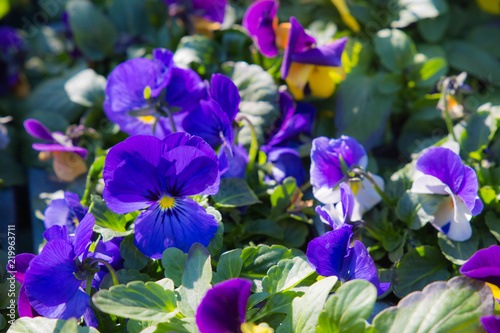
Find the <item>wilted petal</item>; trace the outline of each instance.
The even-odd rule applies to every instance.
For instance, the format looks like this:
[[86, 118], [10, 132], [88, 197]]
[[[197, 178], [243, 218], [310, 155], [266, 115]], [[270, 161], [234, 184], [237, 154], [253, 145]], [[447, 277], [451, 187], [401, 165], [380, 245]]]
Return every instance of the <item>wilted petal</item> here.
[[214, 217], [206, 212], [205, 209], [190, 198], [175, 198], [174, 203], [172, 208], [162, 209], [159, 204], [155, 204], [138, 216], [135, 223], [134, 238], [134, 242], [141, 252], [154, 259], [160, 259], [165, 249], [169, 247], [176, 247], [187, 253], [193, 243], [197, 242], [207, 247], [218, 228], [218, 224]]
[[236, 333], [241, 332], [240, 327], [245, 319], [246, 309], [252, 283], [248, 280], [234, 278], [217, 284], [210, 290], [206, 294], [198, 308], [196, 314], [196, 323], [201, 333]]
[[479, 250], [460, 268], [460, 273], [472, 278], [487, 282], [500, 287], [500, 261], [498, 260], [500, 257], [500, 246], [496, 245], [493, 245], [488, 248]]

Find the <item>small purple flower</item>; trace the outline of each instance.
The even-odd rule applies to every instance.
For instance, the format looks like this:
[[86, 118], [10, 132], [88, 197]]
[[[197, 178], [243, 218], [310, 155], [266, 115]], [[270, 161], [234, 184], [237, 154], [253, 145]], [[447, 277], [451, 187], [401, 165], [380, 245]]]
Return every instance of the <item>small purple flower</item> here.
[[355, 199], [350, 187], [347, 183], [343, 182], [339, 185], [341, 200], [336, 204], [328, 204], [322, 207], [318, 205], [315, 210], [318, 214], [323, 222], [330, 225], [332, 229], [336, 229], [346, 223], [351, 221], [353, 212]]
[[345, 224], [316, 238], [309, 242], [306, 254], [310, 264], [317, 272], [321, 276], [337, 276], [342, 283], [354, 279], [363, 279], [372, 283], [378, 289], [378, 295], [383, 294], [389, 287], [390, 283], [380, 283], [378, 276], [376, 267], [365, 246], [361, 242], [356, 240], [353, 247], [349, 246], [352, 236], [352, 226]]
[[211, 289], [206, 294], [198, 308], [196, 314], [196, 323], [201, 333], [241, 333], [241, 326], [245, 321], [246, 310], [252, 283], [248, 280], [238, 278], [234, 278], [217, 284]]
[[175, 67], [173, 60], [173, 54], [167, 49], [154, 49], [153, 54], [153, 59], [139, 58], [132, 59], [120, 64], [112, 71], [108, 77], [105, 93], [104, 109], [107, 116], [110, 120], [119, 125], [121, 130], [131, 135], [154, 135], [161, 139], [173, 131], [171, 121], [167, 116], [169, 111], [172, 115], [177, 130], [181, 130], [180, 125], [187, 112], [197, 106], [200, 99], [206, 96], [206, 88], [204, 83], [194, 71]]
[[267, 57], [274, 57], [278, 55], [278, 48], [276, 44], [276, 36], [275, 31], [277, 28], [278, 23], [277, 12], [279, 6], [279, 2], [275, 0], [262, 0], [255, 2], [249, 6], [244, 16], [242, 24], [244, 28], [248, 31], [249, 35], [254, 41], [257, 47], [262, 54]]
[[300, 186], [305, 182], [306, 172], [299, 154], [297, 151], [291, 148], [274, 148], [268, 152], [267, 161], [272, 164], [271, 174], [272, 178], [278, 183], [282, 183], [284, 179], [288, 177], [292, 177], [296, 179], [297, 186]]
[[218, 228], [218, 223], [212, 215], [206, 213], [205, 209], [188, 196], [203, 194], [213, 195], [217, 193], [220, 184], [219, 165], [215, 151], [201, 138], [184, 133], [174, 133], [161, 140], [152, 136], [132, 136], [111, 148], [106, 158], [103, 174], [105, 185], [103, 197], [110, 209], [119, 214], [145, 209], [135, 220], [134, 242], [140, 251], [154, 259], [160, 258], [167, 247], [176, 247], [187, 252], [193, 243], [197, 242], [207, 246]]
[[197, 16], [209, 21], [221, 23], [223, 22], [225, 13], [225, 9], [227, 5], [228, 0], [164, 0], [165, 4], [168, 6], [170, 15], [172, 16], [176, 16], [180, 14]]
[[425, 151], [418, 159], [415, 168], [418, 172], [412, 185], [411, 192], [415, 193], [438, 194], [447, 196], [440, 205], [437, 210], [431, 223], [434, 227], [444, 233], [449, 238], [456, 241], [464, 241], [470, 238], [472, 234], [472, 229], [470, 225], [470, 219], [481, 212], [483, 208], [482, 202], [478, 195], [478, 181], [475, 171], [471, 168], [463, 164], [461, 158], [454, 152], [448, 148], [438, 147], [432, 147]]
[[[24, 126], [27, 132], [35, 138], [48, 141], [50, 143], [33, 143], [32, 148], [41, 152], [39, 156], [40, 160], [46, 160], [53, 156], [53, 168], [55, 173], [60, 180], [68, 182], [72, 181], [77, 177], [87, 172], [88, 169], [84, 161], [87, 156], [87, 150], [81, 147], [76, 146], [73, 139], [66, 135], [60, 132], [52, 132], [36, 119], [28, 119], [24, 121]], [[80, 130], [77, 126], [76, 130]]]
[[[341, 182], [347, 181], [350, 186], [355, 198], [352, 213], [352, 219], [355, 221], [361, 220], [363, 214], [382, 200], [368, 179], [351, 179], [342, 171], [342, 163], [344, 163], [348, 170], [355, 168], [366, 169], [368, 162], [366, 151], [356, 140], [348, 136], [342, 136], [338, 139], [329, 139], [325, 137], [320, 137], [313, 140], [311, 151], [311, 162], [310, 175], [314, 196], [321, 202], [325, 204], [333, 204], [340, 201], [340, 191], [339, 186]], [[376, 175], [371, 175], [377, 185], [383, 190], [384, 182], [382, 178]]]
[[281, 69], [282, 79], [287, 78], [292, 62], [304, 64], [308, 64], [329, 67], [337, 67], [341, 66], [341, 56], [348, 38], [342, 38], [334, 41], [326, 45], [316, 46], [316, 42], [315, 38], [307, 34], [304, 29], [294, 17], [290, 17], [290, 25], [291, 23]]
[[29, 267], [25, 272], [24, 285], [29, 303], [39, 314], [48, 318], [67, 319], [74, 317], [79, 318], [84, 316], [88, 324], [95, 324], [93, 313], [89, 306], [89, 297], [82, 288], [87, 278], [92, 278], [95, 272], [86, 263], [90, 260], [92, 255], [88, 252], [95, 220], [91, 214], [87, 214], [76, 229], [74, 235], [69, 235], [65, 226], [54, 226], [43, 233], [48, 242], [39, 255], [31, 259]]
[[480, 318], [480, 321], [485, 329], [487, 333], [500, 333], [500, 316], [485, 316]]
[[44, 225], [46, 230], [55, 225], [63, 226], [64, 224], [67, 228], [69, 233], [73, 233], [76, 227], [88, 211], [88, 208], [81, 205], [78, 195], [71, 192], [64, 192], [64, 198], [58, 199], [53, 199], [45, 210], [44, 215]]
[[0, 95], [7, 93], [9, 89], [16, 85], [20, 80], [20, 75], [24, 62], [26, 45], [24, 41], [18, 33], [16, 29], [6, 26], [2, 26], [0, 29]]

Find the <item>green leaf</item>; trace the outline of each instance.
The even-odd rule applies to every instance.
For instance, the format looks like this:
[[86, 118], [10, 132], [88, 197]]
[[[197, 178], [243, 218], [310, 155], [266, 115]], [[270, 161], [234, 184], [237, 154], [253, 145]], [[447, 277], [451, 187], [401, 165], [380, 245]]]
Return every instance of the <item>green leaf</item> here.
[[299, 257], [294, 257], [296, 258], [282, 260], [276, 265], [270, 268], [266, 277], [263, 278], [262, 283], [263, 292], [275, 293], [289, 290], [290, 289], [297, 285], [316, 271], [308, 264], [307, 258]]
[[208, 206], [206, 210], [208, 214], [209, 214], [213, 215], [218, 223], [218, 228], [214, 236], [210, 241], [207, 247], [207, 249], [212, 257], [218, 255], [222, 247], [223, 243], [224, 225], [221, 221], [222, 217], [219, 211], [212, 207], [212, 206]]
[[467, 35], [466, 40], [470, 42], [485, 51], [496, 57], [500, 57], [500, 51], [498, 47], [500, 43], [500, 27], [486, 23], [479, 26], [474, 27]]
[[365, 322], [370, 316], [377, 297], [377, 291], [373, 284], [365, 280], [360, 279], [349, 281], [341, 286], [326, 302], [325, 309], [320, 315], [316, 333], [363, 333], [365, 329]]
[[74, 319], [66, 321], [67, 320], [50, 319], [42, 317], [28, 318], [30, 317], [22, 317], [15, 321], [13, 325], [9, 328], [8, 333], [64, 333], [68, 332], [89, 333], [99, 333], [95, 328], [91, 327], [81, 327], [76, 324], [76, 320]]
[[171, 247], [166, 249], [163, 253], [162, 258], [162, 265], [164, 269], [164, 273], [165, 277], [170, 278], [174, 283], [176, 287], [180, 286], [182, 283], [182, 276], [186, 262], [187, 258], [187, 254], [181, 250], [175, 247]]
[[321, 280], [311, 285], [305, 294], [301, 297], [295, 298], [292, 303], [292, 311], [288, 313], [282, 325], [277, 329], [277, 333], [314, 333], [318, 322], [318, 318], [323, 308], [325, 302], [331, 290], [337, 281], [337, 277], [333, 276]]
[[[140, 281], [147, 282], [152, 279], [146, 274], [141, 273], [135, 269], [126, 270], [128, 269], [121, 269], [116, 271], [116, 275], [119, 282], [119, 284], [126, 284], [133, 281]], [[103, 278], [99, 285], [99, 289], [108, 289], [113, 286], [113, 282], [112, 278], [111, 273], [107, 273]]]
[[123, 239], [120, 245], [120, 254], [124, 260], [124, 267], [128, 269], [133, 269], [140, 270], [144, 268], [147, 264], [150, 259], [137, 249], [133, 242], [133, 235], [129, 235]]
[[[393, 107], [396, 94], [387, 95], [380, 92], [381, 81], [382, 77], [377, 75], [367, 76], [362, 73], [351, 72], [347, 76], [345, 80], [340, 84], [336, 100], [335, 125], [338, 132], [355, 138], [368, 149], [376, 145], [377, 141], [381, 138], [384, 132], [387, 120]], [[386, 50], [392, 54], [392, 45], [390, 50]]]
[[455, 277], [447, 282], [441, 281], [432, 283], [424, 288], [422, 292], [415, 292], [401, 300], [397, 307], [388, 308], [377, 315], [373, 321], [373, 325], [378, 332], [394, 333], [433, 332], [437, 333], [458, 332], [478, 332], [482, 331], [479, 317], [493, 314], [493, 297], [490, 289], [483, 282], [465, 277]]
[[249, 219], [244, 222], [243, 227], [244, 227], [243, 232], [247, 235], [255, 235], [253, 234], [264, 235], [280, 239], [284, 239], [284, 232], [277, 222], [267, 219]]
[[449, 41], [444, 44], [448, 56], [447, 58], [451, 67], [459, 71], [465, 71], [469, 74], [475, 76], [480, 79], [491, 83], [500, 81], [500, 64], [496, 58], [472, 44], [464, 41]]
[[216, 72], [218, 70], [219, 64], [218, 60], [219, 56], [218, 45], [214, 41], [203, 35], [195, 35], [191, 36], [183, 36], [174, 55], [174, 61], [178, 67], [192, 68], [202, 75], [209, 75]]
[[488, 145], [493, 138], [497, 130], [497, 120], [491, 115], [489, 111], [479, 111], [474, 113], [468, 118], [463, 131], [459, 139], [462, 153], [467, 154], [478, 152], [482, 152]]
[[400, 73], [407, 67], [412, 64], [413, 64], [416, 53], [416, 47], [411, 38], [407, 34], [400, 30], [396, 29], [385, 29], [378, 31], [373, 40], [375, 50], [383, 67], [392, 72]]
[[6, 15], [9, 12], [10, 8], [10, 4], [9, 0], [0, 0], [0, 19]]
[[431, 43], [435, 43], [441, 40], [444, 36], [449, 26], [451, 20], [451, 16], [449, 13], [442, 15], [432, 18], [420, 20], [417, 25], [418, 31], [419, 29], [420, 34], [425, 41]]
[[438, 237], [438, 244], [443, 254], [448, 260], [457, 265], [463, 265], [479, 248], [479, 237], [478, 232], [474, 231], [470, 239], [462, 242], [453, 241], [447, 237], [443, 233], [439, 232]]
[[64, 88], [70, 100], [75, 103], [87, 107], [97, 106], [100, 107], [104, 101], [105, 97], [106, 78], [103, 76], [98, 74], [92, 69], [84, 69], [71, 77], [64, 83]]
[[[227, 74], [233, 81], [238, 88], [241, 98], [240, 109], [240, 113], [248, 118], [255, 128], [258, 142], [262, 144], [266, 135], [276, 120], [280, 118], [280, 113], [278, 103], [278, 87], [270, 74], [257, 65], [250, 65], [244, 62], [237, 62], [226, 70]], [[250, 147], [252, 138], [250, 126], [244, 123], [238, 135], [238, 142]]]
[[281, 185], [276, 186], [270, 197], [271, 205], [271, 218], [276, 217], [283, 213], [301, 194], [300, 190], [297, 186], [295, 178], [289, 177], [285, 179]]
[[126, 285], [113, 286], [108, 290], [99, 290], [93, 297], [93, 301], [97, 308], [103, 312], [130, 319], [148, 321], [165, 321], [175, 316], [178, 312], [176, 305], [176, 300], [175, 293], [170, 290], [166, 290], [161, 286], [153, 282], [134, 281]]
[[415, 248], [403, 256], [400, 262], [396, 263], [393, 278], [393, 288], [396, 295], [403, 297], [414, 291], [422, 290], [427, 285], [432, 282], [439, 280], [446, 280], [450, 277], [450, 273], [447, 269], [449, 265], [448, 261], [443, 257], [440, 250], [432, 246], [425, 245]]
[[91, 204], [89, 208], [89, 212], [95, 217], [96, 224], [109, 229], [120, 232], [125, 233], [126, 231], [125, 226], [127, 221], [124, 214], [117, 214], [110, 210], [107, 206], [105, 202], [100, 196], [96, 195], [91, 195]]
[[213, 278], [213, 284], [217, 283], [233, 278], [239, 277], [241, 270], [243, 266], [243, 260], [241, 259], [242, 249], [235, 249], [225, 252], [221, 255], [217, 265], [217, 273], [214, 273]]
[[405, 222], [411, 230], [417, 230], [425, 226], [429, 222], [433, 220], [433, 216], [446, 196], [429, 194], [413, 193], [407, 190], [400, 199], [397, 206], [396, 211], [398, 218]]
[[89, 206], [91, 202], [91, 194], [94, 190], [99, 180], [103, 170], [106, 156], [100, 156], [96, 157], [94, 161], [90, 167], [87, 175], [85, 191], [82, 197], [82, 205]]
[[391, 24], [392, 27], [402, 28], [407, 26], [422, 19], [435, 18], [448, 12], [449, 9], [446, 0], [393, 0], [389, 7], [398, 14], [398, 19], [393, 21]]
[[109, 6], [108, 11], [110, 19], [120, 32], [124, 32], [130, 36], [140, 36], [149, 40], [156, 31], [155, 26], [153, 26], [154, 20], [161, 22], [161, 19], [167, 15], [165, 6], [157, 1], [153, 0], [113, 0]]
[[496, 238], [499, 243], [500, 241], [500, 218], [492, 211], [490, 211], [486, 213], [485, 220], [486, 225], [489, 227], [491, 234]]
[[260, 312], [267, 315], [271, 314], [276, 313], [286, 314], [291, 312], [292, 308], [292, 302], [296, 297], [300, 297], [305, 293], [301, 291], [294, 291], [290, 290], [271, 295], [262, 308]]
[[108, 18], [98, 9], [94, 5], [92, 2], [85, 0], [74, 0], [67, 3], [66, 8], [68, 15], [68, 20], [73, 36], [75, 43], [85, 56], [92, 60], [99, 61], [104, 59], [114, 53], [114, 45], [118, 38], [118, 31]]
[[225, 207], [239, 207], [252, 205], [260, 202], [254, 192], [250, 188], [246, 182], [246, 181], [240, 178], [222, 178], [220, 184], [219, 191], [216, 195], [212, 197], [218, 206]]
[[261, 245], [244, 248], [242, 251], [241, 257], [243, 261], [242, 275], [247, 274], [246, 278], [255, 275], [261, 275], [261, 278], [265, 276], [267, 272], [272, 266], [277, 265], [280, 260], [286, 259], [290, 259], [296, 256], [304, 255], [300, 250], [292, 249], [288, 249], [284, 246], [276, 245], [270, 246], [261, 244]]
[[178, 290], [178, 305], [182, 314], [187, 317], [194, 317], [198, 307], [206, 293], [211, 287], [210, 283], [212, 279], [212, 273], [210, 255], [205, 247], [198, 243], [194, 243], [191, 248], [188, 254], [182, 278], [182, 284]]
[[147, 328], [139, 333], [162, 333], [167, 332], [184, 333], [188, 333], [199, 332], [196, 325], [195, 318], [184, 318], [180, 319], [178, 318], [174, 318], [168, 322], [158, 324]]
[[420, 88], [432, 88], [439, 80], [443, 76], [448, 72], [448, 64], [445, 58], [437, 57], [415, 65], [415, 66], [409, 74], [409, 80], [415, 81], [415, 87]]

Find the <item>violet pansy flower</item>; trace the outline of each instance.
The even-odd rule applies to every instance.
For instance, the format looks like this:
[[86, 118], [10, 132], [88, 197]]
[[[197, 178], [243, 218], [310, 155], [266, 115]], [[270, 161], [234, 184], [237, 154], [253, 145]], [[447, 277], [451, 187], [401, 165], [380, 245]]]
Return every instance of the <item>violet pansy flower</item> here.
[[18, 311], [20, 317], [28, 317], [32, 318], [40, 315], [32, 307], [29, 301], [24, 284], [25, 275], [30, 263], [36, 256], [30, 253], [23, 253], [16, 256], [14, 260], [10, 260], [6, 267], [8, 272], [12, 274], [15, 278], [17, 282], [21, 284], [21, 287], [19, 291], [18, 301], [17, 305]]
[[355, 201], [354, 196], [350, 187], [347, 183], [343, 182], [339, 184], [340, 191], [340, 195], [341, 199], [338, 203], [334, 204], [328, 204], [324, 206], [317, 206], [315, 210], [318, 214], [323, 222], [331, 226], [332, 229], [336, 229], [346, 223], [352, 221], [352, 214], [354, 207], [354, 203]]
[[16, 85], [20, 80], [20, 74], [23, 67], [25, 57], [24, 52], [26, 48], [26, 44], [25, 42], [14, 28], [7, 26], [1, 26], [0, 29], [0, 95], [7, 93], [9, 89]]
[[349, 245], [353, 234], [351, 225], [344, 224], [321, 236], [314, 239], [309, 242], [306, 255], [311, 266], [316, 270], [319, 275], [326, 276], [337, 276], [342, 283], [354, 279], [363, 279], [372, 283], [377, 289], [379, 296], [389, 289], [390, 283], [380, 283], [378, 276], [376, 267], [365, 246], [360, 241], [356, 240], [353, 247]]
[[197, 242], [207, 246], [218, 228], [218, 221], [189, 196], [203, 194], [212, 195], [217, 193], [220, 181], [218, 160], [215, 151], [201, 138], [184, 133], [174, 133], [161, 140], [152, 136], [132, 136], [111, 148], [106, 158], [103, 174], [105, 184], [103, 195], [108, 207], [116, 213], [121, 214], [144, 209], [136, 219], [134, 231], [134, 242], [140, 251], [154, 259], [159, 259], [166, 248], [175, 247], [187, 252], [193, 243]]
[[279, 183], [282, 183], [284, 179], [288, 177], [292, 177], [296, 179], [297, 186], [301, 186], [305, 182], [306, 172], [299, 154], [297, 151], [291, 148], [280, 148], [274, 148], [269, 151], [267, 157], [267, 161], [272, 164], [271, 171], [271, 175], [274, 180]]
[[[172, 120], [178, 131], [184, 115], [196, 106], [200, 99], [206, 96], [206, 88], [204, 83], [194, 71], [175, 67], [173, 60], [173, 54], [167, 49], [154, 49], [153, 54], [153, 59], [139, 58], [132, 59], [118, 65], [108, 76], [105, 94], [104, 108], [106, 115], [110, 120], [119, 125], [121, 130], [131, 135], [154, 135], [161, 139], [172, 132]], [[168, 113], [172, 115], [173, 120], [169, 119]]]
[[415, 168], [418, 172], [414, 180], [411, 190], [412, 193], [438, 194], [447, 196], [440, 205], [437, 210], [431, 223], [434, 227], [442, 232], [449, 238], [456, 241], [464, 241], [470, 238], [472, 234], [472, 229], [470, 223], [471, 217], [477, 215], [482, 211], [483, 207], [482, 201], [478, 196], [478, 181], [475, 171], [471, 168], [463, 164], [461, 158], [454, 152], [448, 148], [438, 147], [432, 147], [425, 151], [418, 159]]
[[[249, 333], [256, 332], [252, 329], [257, 326], [250, 323], [245, 323], [245, 318], [246, 310], [252, 284], [250, 280], [234, 278], [217, 284], [207, 292], [199, 306], [196, 313], [196, 323], [201, 333]], [[268, 333], [272, 333], [274, 330], [265, 324], [258, 325], [259, 332]]]
[[28, 119], [24, 121], [24, 126], [27, 132], [32, 136], [38, 139], [48, 141], [48, 143], [33, 143], [32, 148], [41, 152], [40, 159], [43, 160], [53, 157], [53, 168], [58, 178], [64, 181], [69, 182], [73, 180], [77, 177], [87, 172], [87, 167], [84, 160], [87, 156], [87, 150], [81, 147], [76, 146], [73, 139], [66, 135], [60, 132], [52, 132], [48, 129], [40, 122], [34, 119]]
[[[313, 140], [311, 151], [311, 162], [310, 175], [314, 196], [321, 202], [325, 204], [334, 204], [340, 201], [341, 192], [339, 188], [340, 183], [345, 181], [349, 184], [354, 195], [354, 200], [352, 212], [352, 220], [356, 221], [361, 220], [362, 215], [378, 203], [382, 199], [368, 179], [364, 178], [350, 178], [349, 175], [345, 175], [341, 165], [345, 163], [346, 168], [351, 169], [358, 168], [362, 170], [366, 169], [368, 162], [368, 158], [365, 149], [354, 139], [348, 136], [343, 135], [338, 139], [329, 139], [325, 137], [320, 137]], [[376, 175], [370, 175], [377, 186], [383, 190], [384, 186], [384, 182], [382, 178]]]
[[460, 273], [469, 277], [483, 281], [489, 284], [492, 289], [495, 298], [500, 299], [500, 260], [499, 262], [500, 254], [500, 246], [496, 245], [493, 245], [488, 248], [479, 250], [460, 268]]
[[64, 224], [67, 228], [69, 233], [74, 233], [74, 231], [79, 222], [83, 219], [88, 211], [88, 208], [81, 205], [78, 195], [68, 191], [64, 193], [64, 198], [53, 199], [45, 210], [44, 213], [44, 225], [46, 230], [55, 225], [63, 226]]
[[65, 226], [54, 226], [44, 232], [44, 236], [48, 241], [39, 255], [31, 259], [29, 267], [25, 272], [24, 285], [29, 303], [39, 314], [48, 318], [67, 319], [74, 317], [79, 318], [83, 316], [88, 325], [94, 326], [96, 322], [92, 311], [89, 306], [89, 296], [82, 288], [87, 278], [93, 278], [96, 271], [90, 262], [92, 260], [91, 255], [88, 251], [95, 221], [94, 217], [89, 212], [77, 227], [74, 235], [69, 235]]
[[244, 28], [248, 31], [249, 35], [254, 41], [257, 47], [262, 54], [267, 57], [274, 57], [278, 55], [278, 48], [276, 44], [276, 36], [275, 31], [278, 25], [277, 11], [279, 6], [279, 2], [274, 0], [260, 0], [262, 1], [257, 1], [250, 5], [245, 13], [242, 24]]
[[226, 0], [164, 0], [165, 3], [169, 8], [170, 15], [174, 16], [179, 15], [191, 15], [199, 17], [212, 22], [222, 23], [224, 19], [225, 11], [228, 1]]

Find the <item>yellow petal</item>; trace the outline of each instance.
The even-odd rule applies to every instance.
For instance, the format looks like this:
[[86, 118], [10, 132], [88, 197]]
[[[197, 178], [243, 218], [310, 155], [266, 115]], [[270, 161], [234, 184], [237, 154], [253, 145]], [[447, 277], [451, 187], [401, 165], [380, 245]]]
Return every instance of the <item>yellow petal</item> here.
[[500, 299], [500, 288], [497, 286], [489, 283], [485, 283], [491, 288], [494, 298], [499, 299]]
[[308, 79], [312, 71], [313, 71], [314, 65], [306, 64], [292, 63], [287, 77], [285, 81], [286, 81], [292, 94], [296, 100], [300, 100], [304, 98], [304, 94], [303, 91], [308, 81]]
[[52, 154], [54, 158], [53, 161], [53, 167], [55, 173], [59, 179], [65, 182], [70, 182], [79, 176], [86, 173], [88, 169], [82, 157], [75, 153], [71, 152], [53, 152]]
[[268, 324], [264, 323], [259, 324], [258, 326], [253, 324], [254, 323], [243, 323], [241, 326], [242, 333], [273, 333], [274, 329], [268, 326]]
[[312, 70], [308, 79], [309, 87], [311, 91], [311, 95], [321, 98], [327, 98], [331, 96], [335, 90], [336, 84], [336, 79], [339, 79], [339, 74], [336, 73], [333, 67], [315, 66], [313, 70]]
[[484, 11], [493, 14], [500, 14], [500, 0], [476, 0], [477, 3], [480, 8]]
[[359, 32], [360, 31], [360, 27], [358, 23], [355, 18], [351, 15], [349, 9], [346, 4], [344, 0], [332, 0], [332, 2], [340, 13], [342, 21], [352, 30], [355, 32]]
[[275, 30], [276, 38], [276, 46], [284, 49], [286, 45], [288, 39], [288, 35], [291, 25], [289, 22], [285, 22], [287, 23], [283, 23], [279, 24]]

